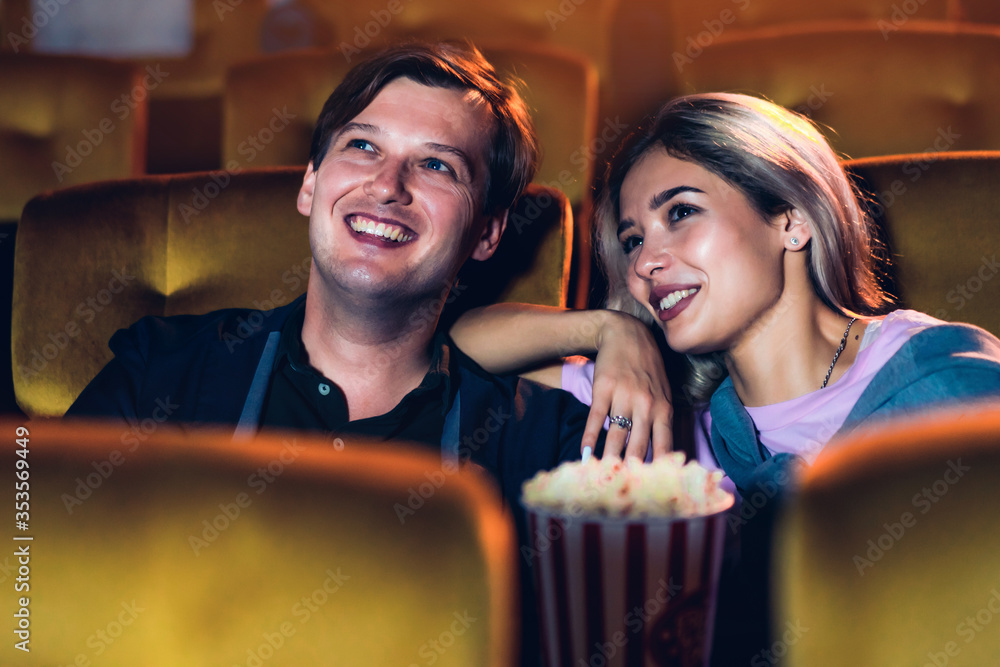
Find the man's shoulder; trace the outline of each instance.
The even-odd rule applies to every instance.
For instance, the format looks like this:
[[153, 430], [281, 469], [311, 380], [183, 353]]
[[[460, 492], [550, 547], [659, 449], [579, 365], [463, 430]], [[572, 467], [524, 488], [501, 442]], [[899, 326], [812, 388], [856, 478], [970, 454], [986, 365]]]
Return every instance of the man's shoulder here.
[[120, 330], [112, 339], [112, 349], [124, 343], [123, 338], [153, 353], [168, 353], [201, 344], [222, 343], [232, 352], [247, 342], [281, 329], [288, 316], [305, 296], [290, 303], [272, 310], [258, 310], [246, 308], [226, 308], [199, 315], [145, 316], [126, 329]]
[[568, 408], [588, 410], [586, 406], [579, 401], [570, 393], [561, 389], [550, 387], [514, 374], [498, 375], [488, 372], [460, 350], [454, 343], [449, 340], [451, 353], [456, 356], [457, 365], [462, 377], [461, 381], [463, 387], [473, 388], [477, 391], [500, 393], [512, 400], [527, 401], [526, 407], [532, 407], [537, 403], [544, 403], [550, 405], [557, 403], [565, 403]]

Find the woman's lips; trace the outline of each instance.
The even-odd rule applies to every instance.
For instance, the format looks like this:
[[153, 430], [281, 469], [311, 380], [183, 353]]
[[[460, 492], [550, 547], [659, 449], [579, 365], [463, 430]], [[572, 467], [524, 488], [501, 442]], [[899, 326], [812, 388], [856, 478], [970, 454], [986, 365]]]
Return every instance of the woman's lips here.
[[679, 285], [669, 285], [655, 288], [650, 297], [650, 302], [655, 310], [659, 319], [664, 322], [674, 318], [689, 306], [694, 297], [701, 289], [696, 285], [687, 286]]

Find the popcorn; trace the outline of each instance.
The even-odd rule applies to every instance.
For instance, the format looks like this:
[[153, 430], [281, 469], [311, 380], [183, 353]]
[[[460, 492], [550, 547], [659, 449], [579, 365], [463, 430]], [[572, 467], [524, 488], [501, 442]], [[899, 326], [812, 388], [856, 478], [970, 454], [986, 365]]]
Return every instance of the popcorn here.
[[686, 463], [683, 452], [673, 452], [648, 464], [632, 457], [623, 461], [613, 457], [597, 460], [565, 462], [553, 470], [540, 472], [522, 486], [522, 500], [526, 506], [555, 513], [597, 515], [614, 518], [640, 518], [644, 517], [685, 518], [715, 514], [728, 508], [733, 502], [733, 495], [719, 486], [723, 476], [722, 471], [709, 471], [695, 461]]

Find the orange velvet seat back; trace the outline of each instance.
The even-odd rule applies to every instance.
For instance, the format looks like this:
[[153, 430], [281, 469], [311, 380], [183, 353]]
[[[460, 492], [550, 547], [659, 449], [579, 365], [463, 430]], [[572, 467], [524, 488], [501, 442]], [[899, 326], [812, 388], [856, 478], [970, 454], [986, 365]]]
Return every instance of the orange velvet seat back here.
[[869, 193], [880, 224], [887, 234], [897, 292], [903, 304], [945, 320], [970, 322], [1000, 336], [1000, 194], [1000, 151], [900, 155], [847, 161], [844, 166], [859, 177], [861, 186]]
[[845, 665], [992, 665], [1000, 653], [1000, 635], [994, 627], [1000, 607], [1000, 586], [996, 564], [1000, 540], [993, 500], [1000, 480], [1000, 404], [987, 407], [974, 406], [905, 418], [830, 444], [804, 476], [798, 497], [792, 502], [777, 536], [773, 569], [779, 603], [774, 630], [774, 652], [789, 664], [823, 667]]
[[[121, 425], [33, 422], [24, 431], [30, 458], [31, 513], [28, 534], [35, 539], [11, 544], [30, 549], [30, 652], [29, 665], [89, 664], [208, 667], [222, 665], [410, 665], [433, 658], [437, 666], [513, 667], [517, 653], [518, 578], [513, 527], [496, 490], [480, 476], [442, 464], [440, 455], [406, 443], [383, 444], [357, 439], [331, 441], [300, 433], [264, 433], [249, 442], [233, 443], [230, 432], [172, 427], [168, 419], [149, 429], [123, 433]], [[12, 634], [0, 649], [0, 664], [13, 665], [25, 662]], [[1, 458], [12, 474], [15, 469], [16, 422], [2, 423], [12, 441]], [[3, 612], [12, 618], [20, 607], [14, 595], [3, 596]], [[9, 473], [2, 489], [13, 498], [15, 476]]]
[[[26, 206], [20, 222], [15, 255], [12, 342], [14, 387], [18, 403], [29, 416], [61, 416], [80, 392], [112, 356], [106, 344], [113, 333], [146, 315], [198, 314], [225, 307], [245, 307], [263, 311], [287, 303], [305, 291], [311, 263], [307, 218], [296, 211], [296, 197], [304, 174], [300, 168], [275, 168], [234, 173], [214, 172], [103, 182], [59, 191], [36, 198]], [[511, 214], [508, 229], [494, 257], [482, 266], [472, 267], [453, 305], [457, 309], [504, 299], [564, 306], [572, 235], [572, 218], [566, 198], [556, 191], [533, 186]]]
[[90, 58], [0, 53], [0, 173], [0, 220], [17, 220], [25, 203], [36, 194], [50, 189], [105, 179], [129, 177], [143, 172], [145, 163], [147, 98], [142, 88], [143, 71], [129, 64]]
[[1000, 127], [995, 120], [1000, 101], [1000, 33], [991, 27], [920, 25], [914, 20], [889, 31], [870, 22], [836, 24], [799, 30], [794, 27], [758, 30], [751, 36], [721, 36], [683, 66], [673, 93], [728, 91], [762, 94], [782, 106], [804, 112], [821, 125], [834, 148], [850, 157], [947, 150], [1000, 150]]

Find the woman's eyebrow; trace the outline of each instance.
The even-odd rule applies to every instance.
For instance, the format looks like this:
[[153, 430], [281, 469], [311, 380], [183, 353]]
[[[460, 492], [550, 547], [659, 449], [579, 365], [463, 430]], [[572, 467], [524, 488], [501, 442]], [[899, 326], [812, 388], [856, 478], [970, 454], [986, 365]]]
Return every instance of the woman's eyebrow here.
[[675, 196], [683, 192], [692, 192], [704, 194], [704, 191], [691, 186], [678, 186], [660, 192], [651, 197], [649, 204], [649, 210], [654, 211], [661, 207]]
[[635, 223], [629, 219], [625, 219], [620, 222], [617, 228], [616, 236], [621, 236], [622, 233], [633, 227]]

